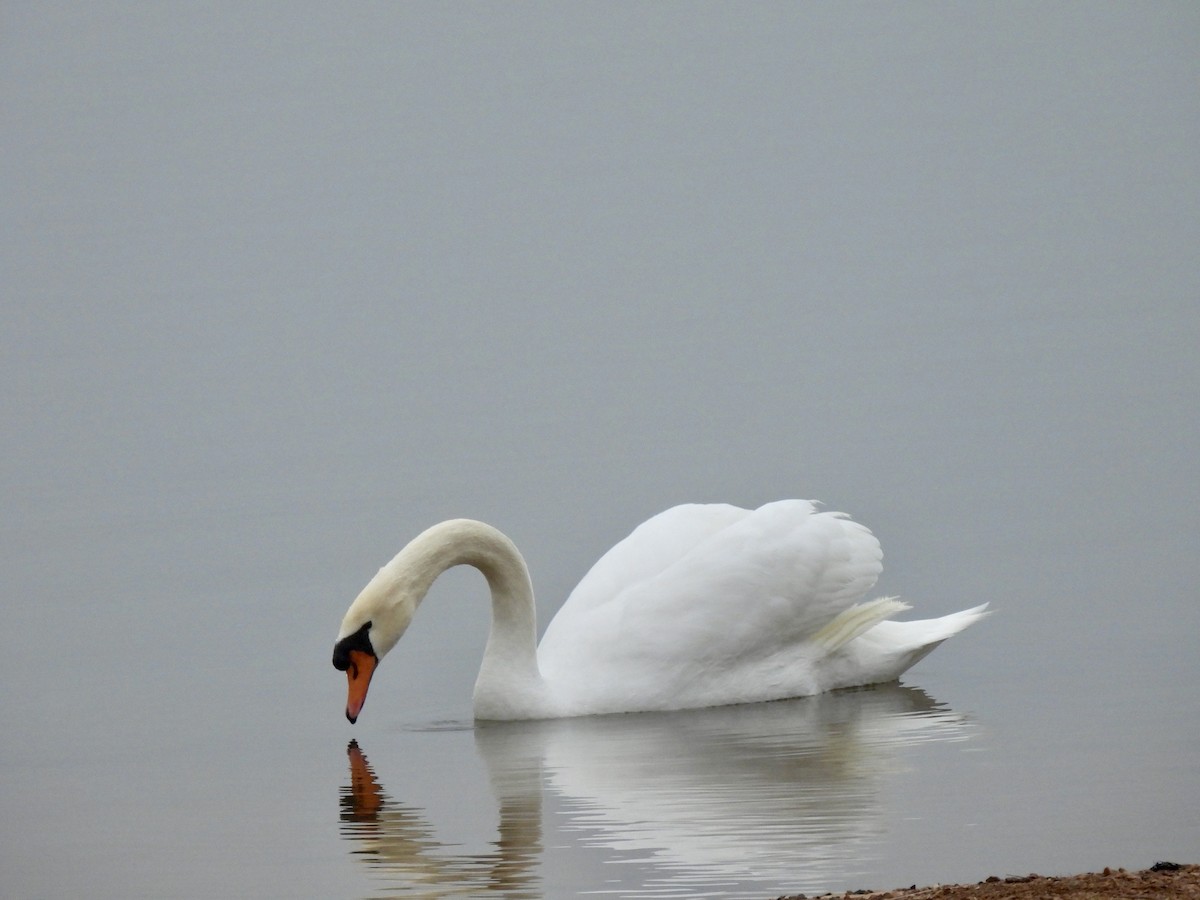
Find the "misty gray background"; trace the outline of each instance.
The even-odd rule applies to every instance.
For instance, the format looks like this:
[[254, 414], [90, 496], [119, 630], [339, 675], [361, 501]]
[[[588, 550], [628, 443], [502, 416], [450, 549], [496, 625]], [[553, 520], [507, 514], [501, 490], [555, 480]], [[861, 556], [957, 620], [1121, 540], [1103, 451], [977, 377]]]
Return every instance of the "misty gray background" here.
[[914, 758], [912, 780], [881, 802], [897, 823], [876, 853], [915, 842], [900, 804], [951, 794], [972, 812], [974, 833], [946, 809], [907, 817], [944, 821], [945, 833], [911, 847], [912, 867], [880, 863], [876, 887], [1035, 869], [1060, 871], [1197, 855], [1197, 449], [1200, 440], [1200, 114], [1200, 8], [1190, 4], [539, 4], [163, 5], [7, 3], [0, 12], [0, 496], [0, 592], [0, 868], [18, 896], [221, 895], [260, 875], [283, 894], [362, 895], [361, 874], [337, 834], [337, 799], [350, 735], [378, 760], [394, 746], [393, 776], [480, 765], [468, 738], [453, 751], [404, 727], [465, 718], [487, 623], [481, 578], [455, 571], [438, 584], [409, 637], [382, 667], [359, 727], [341, 721], [344, 681], [327, 659], [344, 608], [379, 565], [420, 529], [450, 515], [486, 518], [526, 552], [545, 620], [595, 558], [644, 518], [676, 502], [814, 497], [869, 524], [886, 551], [882, 591], [900, 594], [926, 616], [991, 601], [998, 614], [940, 649], [906, 679], [979, 723], [975, 750], [952, 785]]

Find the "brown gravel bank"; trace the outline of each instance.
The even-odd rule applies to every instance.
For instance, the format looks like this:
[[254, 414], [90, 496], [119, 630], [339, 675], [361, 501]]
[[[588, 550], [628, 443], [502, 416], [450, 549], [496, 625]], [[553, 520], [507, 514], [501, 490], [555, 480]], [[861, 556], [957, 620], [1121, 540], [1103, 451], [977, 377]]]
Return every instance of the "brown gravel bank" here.
[[[1055, 900], [1166, 900], [1200, 900], [1200, 865], [1179, 865], [1172, 863], [1158, 863], [1149, 869], [1132, 872], [1121, 869], [1106, 869], [1102, 872], [1060, 877], [1033, 875], [999, 877], [993, 876], [974, 885], [945, 885], [904, 888], [885, 891], [853, 891], [842, 894], [822, 894], [828, 900], [835, 898], [850, 900], [976, 900], [1039, 900], [1046, 897]], [[800, 900], [804, 894], [782, 896], [779, 900]]]

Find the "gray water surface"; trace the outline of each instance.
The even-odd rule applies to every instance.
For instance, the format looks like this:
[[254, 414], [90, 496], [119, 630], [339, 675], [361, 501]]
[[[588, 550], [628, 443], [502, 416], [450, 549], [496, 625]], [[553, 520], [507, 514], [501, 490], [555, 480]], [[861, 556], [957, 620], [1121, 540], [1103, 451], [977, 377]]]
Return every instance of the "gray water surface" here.
[[[7, 3], [0, 12], [0, 601], [0, 894], [6, 897], [731, 896], [757, 897], [1191, 860], [1200, 856], [1197, 450], [1200, 440], [1199, 8], [1192, 5], [572, 5], [141, 6]], [[894, 686], [752, 707], [473, 729], [469, 697], [488, 628], [485, 582], [471, 570], [447, 572], [378, 674], [358, 725], [344, 721], [344, 677], [329, 665], [338, 623], [357, 591], [409, 538], [440, 519], [470, 515], [500, 526], [527, 555], [544, 624], [594, 560], [648, 516], [680, 501], [756, 504], [787, 496], [814, 497], [872, 527], [887, 554], [877, 594], [900, 594], [922, 618], [989, 602], [996, 614], [940, 647]]]

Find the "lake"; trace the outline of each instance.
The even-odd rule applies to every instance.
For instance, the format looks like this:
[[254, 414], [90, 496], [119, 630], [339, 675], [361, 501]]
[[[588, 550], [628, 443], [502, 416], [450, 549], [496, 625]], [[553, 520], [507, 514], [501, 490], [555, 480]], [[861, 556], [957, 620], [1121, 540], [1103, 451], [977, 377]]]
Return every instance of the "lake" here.
[[[1190, 858], [1197, 841], [1194, 770], [1200, 731], [1186, 677], [1195, 662], [1169, 650], [1173, 638], [1133, 633], [1124, 652], [1098, 652], [1086, 629], [1073, 641], [1035, 633], [1045, 622], [1014, 602], [940, 648], [895, 685], [774, 703], [683, 712], [472, 726], [469, 705], [472, 658], [479, 655], [486, 615], [483, 579], [457, 569], [438, 584], [413, 628], [381, 668], [358, 726], [343, 720], [344, 678], [327, 661], [343, 598], [321, 597], [294, 572], [268, 593], [257, 577], [235, 572], [240, 542], [307, 559], [321, 552], [280, 517], [208, 514], [175, 524], [126, 521], [119, 531], [74, 522], [78, 565], [27, 567], [26, 597], [47, 592], [41, 603], [13, 608], [27, 664], [9, 695], [4, 757], [6, 877], [16, 896], [459, 896], [485, 892], [517, 897], [573, 895], [769, 897], [783, 892], [878, 887]], [[216, 543], [226, 564], [207, 572], [199, 561]]]
[[[1197, 457], [1200, 440], [1200, 294], [1196, 94], [1200, 14], [1190, 6], [1128, 7], [759, 6], [295, 6], [285, 14], [228, 3], [159, 11], [102, 3], [5, 7], [0, 73], [4, 298], [0, 306], [0, 598], [0, 892], [6, 897], [765, 897], [1198, 860], [1200, 748]], [[447, 572], [378, 673], [358, 724], [344, 720], [345, 678], [329, 660], [344, 609], [381, 564], [430, 523], [460, 515], [488, 520], [511, 536], [529, 560], [543, 626], [594, 560], [648, 516], [681, 501], [759, 504], [785, 496], [814, 497], [872, 527], [886, 554], [876, 595], [898, 594], [925, 618], [988, 602], [995, 613], [936, 650], [895, 685], [744, 707], [473, 727], [469, 697], [489, 625], [485, 581], [469, 569]]]

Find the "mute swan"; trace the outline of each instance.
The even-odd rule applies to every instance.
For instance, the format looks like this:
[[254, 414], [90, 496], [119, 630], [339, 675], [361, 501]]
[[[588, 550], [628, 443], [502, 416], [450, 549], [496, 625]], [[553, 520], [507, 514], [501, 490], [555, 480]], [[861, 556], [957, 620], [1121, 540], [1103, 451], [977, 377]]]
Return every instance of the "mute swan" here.
[[464, 519], [441, 522], [416, 537], [376, 574], [346, 611], [333, 653], [333, 665], [348, 676], [347, 719], [358, 720], [375, 667], [400, 639], [436, 577], [460, 563], [475, 566], [486, 577], [492, 596], [492, 624], [474, 691], [474, 715], [481, 720], [535, 719], [609, 713], [692, 708], [781, 699], [894, 680], [937, 645], [983, 616], [987, 604], [935, 619], [898, 623], [887, 618], [910, 607], [890, 596], [859, 603], [881, 572], [881, 550], [871, 531], [840, 513], [819, 511], [810, 500], [782, 500], [751, 511], [724, 504], [680, 505], [653, 517], [605, 554], [576, 587], [537, 643], [533, 591], [524, 560], [508, 537], [485, 523]]

